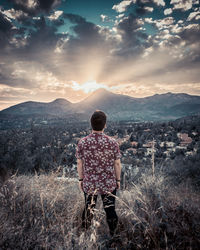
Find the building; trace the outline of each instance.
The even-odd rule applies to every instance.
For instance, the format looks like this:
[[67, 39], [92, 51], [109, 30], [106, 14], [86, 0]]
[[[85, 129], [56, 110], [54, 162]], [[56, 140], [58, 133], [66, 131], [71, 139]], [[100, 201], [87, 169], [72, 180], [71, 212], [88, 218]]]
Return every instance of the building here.
[[135, 154], [137, 153], [137, 149], [133, 148], [129, 148], [125, 151], [129, 152], [133, 152], [131, 153]]
[[137, 147], [138, 143], [139, 142], [133, 141], [131, 142], [130, 143], [132, 147]]
[[177, 135], [181, 141], [180, 144], [180, 146], [184, 146], [182, 147], [187, 146], [192, 142], [192, 138], [187, 135], [189, 134], [185, 133], [178, 133]]
[[153, 142], [151, 141], [152, 142], [148, 142], [142, 145], [144, 148], [151, 148], [153, 146]]
[[164, 147], [165, 144], [167, 146], [165, 147], [171, 148], [175, 146], [175, 143], [174, 142], [170, 142], [166, 141], [168, 142], [162, 142], [160, 143], [160, 147]]

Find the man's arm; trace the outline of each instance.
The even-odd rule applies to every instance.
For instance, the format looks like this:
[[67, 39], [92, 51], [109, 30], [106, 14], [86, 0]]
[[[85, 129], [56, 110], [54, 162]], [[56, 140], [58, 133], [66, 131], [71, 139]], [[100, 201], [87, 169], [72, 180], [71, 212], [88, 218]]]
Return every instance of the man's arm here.
[[117, 184], [117, 189], [120, 189], [120, 183], [121, 169], [121, 163], [120, 159], [118, 159], [114, 161], [114, 165], [115, 173]]
[[[77, 167], [79, 178], [79, 179], [83, 179], [83, 163], [81, 159], [77, 159]], [[83, 181], [79, 181], [79, 187], [82, 192], [83, 190]]]

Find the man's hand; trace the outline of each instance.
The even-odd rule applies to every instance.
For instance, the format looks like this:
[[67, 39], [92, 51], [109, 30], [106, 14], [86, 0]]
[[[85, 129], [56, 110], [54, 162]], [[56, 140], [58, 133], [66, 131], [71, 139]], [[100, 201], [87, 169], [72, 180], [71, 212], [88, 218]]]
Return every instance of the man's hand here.
[[83, 191], [83, 181], [79, 181], [79, 187], [80, 191], [84, 192]]
[[120, 183], [119, 179], [120, 181], [121, 171], [121, 163], [120, 159], [116, 159], [118, 160], [115, 160], [114, 165], [115, 172], [116, 180], [117, 189], [120, 189]]
[[[80, 179], [83, 179], [83, 163], [81, 159], [77, 159], [77, 166], [78, 174]], [[83, 181], [79, 181], [79, 187], [80, 191], [83, 191]]]
[[116, 182], [117, 186], [117, 190], [120, 189], [120, 181], [118, 181]]

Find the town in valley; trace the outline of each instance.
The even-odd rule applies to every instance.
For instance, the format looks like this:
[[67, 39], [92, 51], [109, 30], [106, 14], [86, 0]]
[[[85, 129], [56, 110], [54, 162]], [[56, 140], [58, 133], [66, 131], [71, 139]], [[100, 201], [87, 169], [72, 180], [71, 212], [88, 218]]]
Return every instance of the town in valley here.
[[[152, 166], [152, 156], [155, 167], [155, 171], [163, 171], [177, 178], [178, 178], [178, 171], [184, 173], [184, 165], [192, 171], [185, 173], [186, 177], [192, 177], [193, 171], [197, 171], [200, 158], [200, 129], [199, 116], [192, 116], [178, 119], [174, 121], [162, 122], [144, 122], [122, 121], [119, 122], [109, 121], [104, 133], [115, 138], [119, 144], [122, 156], [121, 160], [122, 164], [122, 175], [124, 187], [138, 178], [144, 171], [151, 170]], [[54, 123], [50, 120], [46, 119], [32, 119], [30, 126], [20, 127], [22, 122], [18, 120], [18, 127], [4, 129], [0, 130], [1, 156], [1, 165], [5, 167], [14, 174], [16, 172], [21, 174], [40, 173], [47, 173], [50, 171], [58, 171], [58, 176], [67, 177], [77, 177], [75, 153], [78, 141], [83, 137], [91, 133], [90, 125], [88, 121], [77, 121], [61, 119]]]

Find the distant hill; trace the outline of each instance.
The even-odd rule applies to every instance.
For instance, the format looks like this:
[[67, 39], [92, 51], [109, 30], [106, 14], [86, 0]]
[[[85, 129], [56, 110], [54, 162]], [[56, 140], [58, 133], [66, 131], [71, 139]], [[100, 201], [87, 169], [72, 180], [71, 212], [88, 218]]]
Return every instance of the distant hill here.
[[91, 94], [91, 95], [84, 100], [78, 103], [72, 103], [65, 99], [61, 98], [48, 103], [30, 101], [18, 104], [5, 109], [0, 112], [0, 117], [3, 115], [13, 115], [17, 116], [30, 115], [50, 115], [60, 117], [69, 115], [73, 115], [78, 117], [81, 113], [81, 119], [87, 119], [95, 109], [99, 109], [105, 111], [109, 116], [109, 120], [119, 120], [147, 121], [168, 120], [174, 120], [186, 116], [195, 115], [200, 114], [200, 96], [195, 96], [183, 93], [174, 94], [169, 92], [165, 94], [158, 94], [143, 98], [136, 98], [125, 95], [115, 94], [104, 89], [99, 89]]
[[200, 122], [200, 113], [199, 115], [195, 115], [183, 117], [177, 119], [172, 122], [175, 124], [184, 124], [184, 126], [187, 124], [192, 124], [192, 126], [199, 126]]
[[71, 113], [72, 108], [73, 104], [67, 100], [63, 98], [60, 98], [48, 103], [39, 102], [35, 102], [31, 101], [21, 103], [10, 107], [1, 111], [0, 114], [20, 115], [29, 115], [36, 114], [43, 115], [41, 114], [58, 115], [63, 115], [63, 113]]

